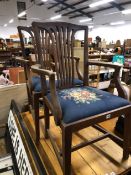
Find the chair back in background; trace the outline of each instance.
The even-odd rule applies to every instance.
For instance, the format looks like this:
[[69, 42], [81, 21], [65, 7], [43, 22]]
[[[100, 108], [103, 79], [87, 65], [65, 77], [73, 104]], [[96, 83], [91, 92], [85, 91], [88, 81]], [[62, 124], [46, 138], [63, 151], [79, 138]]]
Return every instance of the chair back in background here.
[[[38, 62], [37, 52], [36, 47], [35, 41], [34, 34], [32, 27], [19, 26], [17, 27], [20, 39], [21, 48], [22, 50], [22, 54], [24, 58], [25, 59], [29, 60], [31, 64], [34, 62]], [[31, 43], [27, 45], [26, 43], [27, 41], [25, 43], [25, 33], [27, 34], [31, 41]]]

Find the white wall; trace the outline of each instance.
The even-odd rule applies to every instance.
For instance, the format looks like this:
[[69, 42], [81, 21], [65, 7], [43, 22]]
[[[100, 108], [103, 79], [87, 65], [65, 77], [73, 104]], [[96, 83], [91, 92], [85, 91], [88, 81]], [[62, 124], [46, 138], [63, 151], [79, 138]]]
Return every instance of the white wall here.
[[121, 44], [123, 43], [124, 39], [129, 39], [127, 38], [131, 39], [131, 23], [130, 25], [126, 25], [114, 27], [105, 27], [97, 28], [91, 31], [89, 35], [93, 38], [97, 37], [95, 36], [100, 36], [100, 37], [105, 39], [108, 43], [112, 41], [112, 39], [115, 43], [117, 39], [118, 41], [118, 39], [121, 40]]
[[[116, 26], [118, 27], [113, 26], [115, 27], [110, 26], [104, 27], [95, 28], [91, 31], [89, 33], [89, 37], [92, 37], [93, 39], [94, 40], [96, 36], [100, 36], [101, 38], [106, 40], [108, 44], [109, 43], [113, 40], [115, 43], [116, 41], [117, 40], [121, 40], [121, 44], [123, 44], [124, 39], [131, 39], [131, 23], [130, 25]], [[82, 32], [78, 32], [76, 35], [76, 39], [82, 40], [84, 39], [83, 36], [83, 32], [81, 31]]]
[[5, 40], [5, 38], [9, 38], [10, 35], [13, 34], [19, 33], [17, 32], [17, 28], [15, 27], [0, 27], [0, 38], [4, 38]]

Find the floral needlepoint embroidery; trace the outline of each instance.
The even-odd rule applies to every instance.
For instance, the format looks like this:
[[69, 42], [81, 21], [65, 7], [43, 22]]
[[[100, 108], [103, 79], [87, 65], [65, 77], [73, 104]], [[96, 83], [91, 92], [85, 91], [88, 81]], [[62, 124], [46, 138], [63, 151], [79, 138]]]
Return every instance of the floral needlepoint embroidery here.
[[86, 88], [72, 88], [70, 89], [62, 90], [60, 93], [61, 98], [65, 99], [66, 101], [66, 99], [73, 100], [75, 103], [80, 104], [78, 103], [83, 103], [90, 104], [92, 102], [96, 102], [94, 101], [100, 100], [100, 99], [95, 92], [92, 91]]

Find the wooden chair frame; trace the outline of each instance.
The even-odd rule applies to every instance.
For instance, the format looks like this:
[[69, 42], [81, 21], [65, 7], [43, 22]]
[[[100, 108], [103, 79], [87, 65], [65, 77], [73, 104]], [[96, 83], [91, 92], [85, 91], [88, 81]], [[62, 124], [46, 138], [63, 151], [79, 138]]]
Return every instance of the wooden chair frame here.
[[[88, 26], [81, 26], [62, 22], [48, 23], [37, 23], [35, 22], [32, 24], [36, 40], [37, 47], [38, 51], [38, 56], [41, 63], [40, 67], [35, 66], [37, 65], [32, 66], [32, 70], [37, 73], [41, 74], [42, 89], [42, 93], [45, 106], [45, 139], [49, 136], [57, 157], [62, 168], [64, 175], [71, 175], [71, 152], [75, 151], [83, 147], [108, 137], [123, 147], [123, 159], [128, 159], [131, 146], [131, 137], [127, 134], [131, 132], [131, 118], [130, 113], [131, 109], [131, 105], [124, 106], [113, 110], [79, 120], [68, 124], [63, 122], [62, 111], [57, 94], [57, 90], [55, 82], [55, 76], [60, 70], [60, 64], [58, 70], [58, 57], [60, 58], [55, 49], [56, 48], [58, 52], [61, 52], [58, 45], [52, 42], [54, 48], [55, 68], [56, 73], [52, 71], [44, 69], [42, 65], [43, 65], [43, 57], [42, 46], [41, 42], [40, 31], [44, 30], [48, 31], [51, 36], [53, 31], [56, 35], [56, 41], [58, 42], [57, 37], [59, 32], [62, 27], [63, 31], [66, 27], [67, 30], [75, 32], [79, 30], [84, 30], [85, 34], [84, 41], [84, 76], [83, 78], [84, 86], [88, 86], [88, 66], [91, 65], [110, 67], [115, 69], [115, 74], [112, 83], [116, 85], [118, 92], [120, 96], [125, 98], [126, 94], [120, 83], [119, 74], [120, 66], [102, 62], [94, 62], [88, 61], [88, 45], [87, 41], [88, 35]], [[100, 127], [98, 123], [111, 119], [124, 113], [125, 115], [124, 134], [124, 138], [123, 140], [115, 135], [111, 133]], [[96, 138], [92, 140], [84, 142], [72, 147], [72, 134], [80, 130], [90, 126], [95, 128], [103, 133], [103, 135]], [[55, 120], [56, 124], [59, 125], [62, 131], [62, 149], [59, 151], [56, 145], [49, 129], [50, 124], [49, 115], [49, 110], [51, 110]], [[50, 101], [47, 97], [47, 94], [45, 80], [46, 75], [49, 77], [50, 93], [51, 97]], [[65, 86], [61, 84], [60, 89], [69, 88], [74, 86], [70, 83]], [[69, 43], [67, 41], [68, 49], [73, 49], [73, 45]], [[72, 50], [71, 52], [71, 60], [73, 57]]]
[[42, 95], [41, 92], [36, 92], [33, 90], [31, 76], [31, 60], [30, 56], [26, 56], [25, 52], [25, 48], [23, 36], [22, 31], [24, 31], [30, 34], [34, 47], [35, 53], [36, 63], [38, 63], [37, 55], [37, 51], [35, 46], [35, 42], [34, 38], [33, 31], [32, 27], [19, 26], [17, 27], [19, 34], [20, 40], [22, 52], [23, 58], [16, 57], [16, 61], [20, 62], [22, 66], [24, 66], [25, 77], [26, 81], [27, 92], [29, 105], [29, 109], [31, 112], [34, 118], [35, 122], [36, 141], [37, 144], [40, 138], [40, 126], [39, 121], [45, 116], [40, 116], [39, 107], [40, 97], [41, 99]]

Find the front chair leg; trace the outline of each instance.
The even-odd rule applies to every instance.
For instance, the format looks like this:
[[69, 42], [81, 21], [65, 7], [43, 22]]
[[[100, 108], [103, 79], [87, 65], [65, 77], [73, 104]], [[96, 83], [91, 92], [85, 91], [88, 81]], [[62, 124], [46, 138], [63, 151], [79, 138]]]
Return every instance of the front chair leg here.
[[44, 135], [45, 133], [45, 139], [48, 139], [48, 134], [47, 130], [49, 129], [50, 123], [50, 119], [49, 110], [47, 106], [45, 104], [44, 106], [44, 114], [45, 118], [44, 116], [45, 124], [45, 130]]
[[70, 175], [71, 173], [71, 154], [72, 138], [72, 131], [70, 129], [63, 126], [62, 129], [62, 147], [63, 163], [63, 175]]
[[36, 143], [38, 143], [40, 139], [40, 131], [39, 116], [39, 95], [34, 93], [33, 96], [33, 98], [34, 96], [33, 101], [34, 115], [35, 119], [34, 118], [35, 122], [35, 135], [36, 133], [35, 139]]
[[128, 159], [130, 153], [131, 143], [131, 133], [130, 135], [131, 131], [131, 116], [129, 112], [128, 114], [126, 114], [124, 121], [124, 137], [123, 152], [123, 158], [124, 160]]

